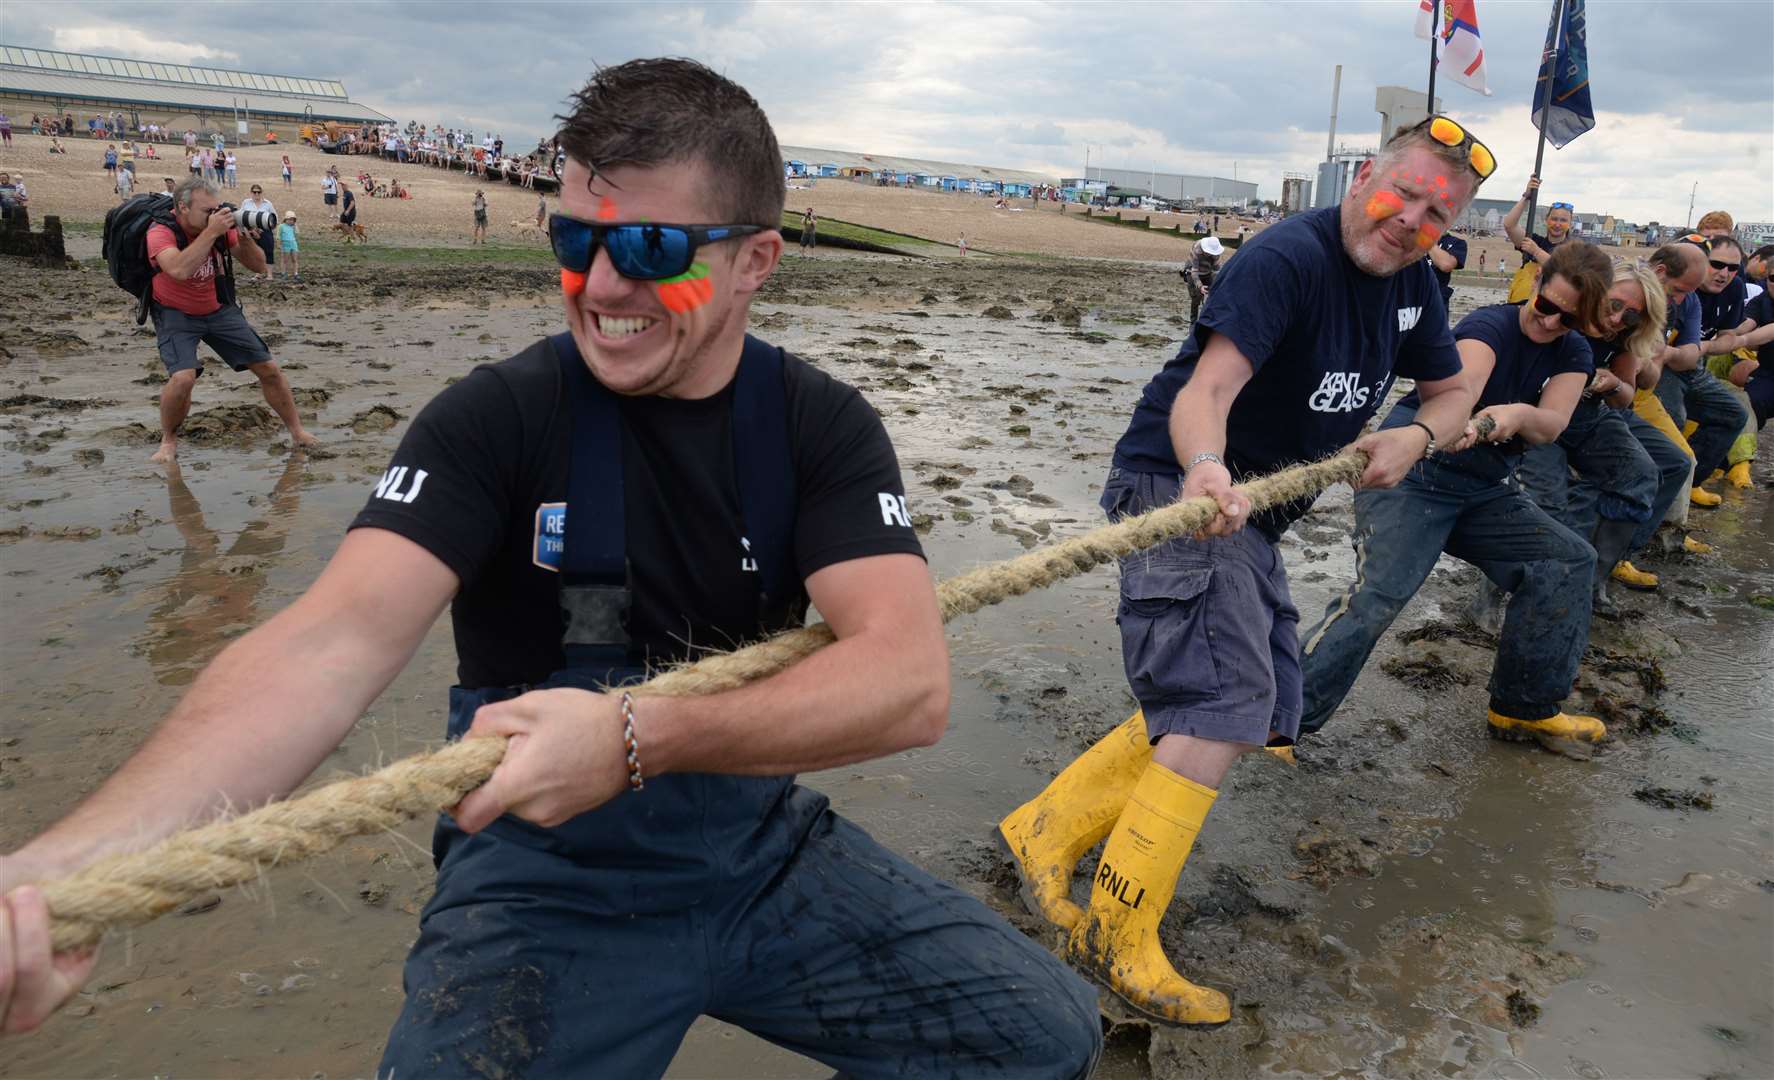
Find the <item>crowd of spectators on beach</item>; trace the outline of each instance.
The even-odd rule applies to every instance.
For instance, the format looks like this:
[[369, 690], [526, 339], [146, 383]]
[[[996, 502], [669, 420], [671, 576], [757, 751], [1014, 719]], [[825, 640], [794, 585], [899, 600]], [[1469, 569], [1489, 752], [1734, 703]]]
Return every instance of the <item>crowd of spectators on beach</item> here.
[[557, 143], [539, 140], [535, 149], [521, 155], [500, 136], [488, 131], [477, 136], [472, 130], [449, 128], [437, 123], [429, 127], [412, 120], [403, 126], [365, 124], [345, 132], [337, 147], [342, 153], [376, 155], [386, 160], [463, 171], [482, 179], [503, 180], [525, 188], [552, 187], [564, 160], [564, 152]]

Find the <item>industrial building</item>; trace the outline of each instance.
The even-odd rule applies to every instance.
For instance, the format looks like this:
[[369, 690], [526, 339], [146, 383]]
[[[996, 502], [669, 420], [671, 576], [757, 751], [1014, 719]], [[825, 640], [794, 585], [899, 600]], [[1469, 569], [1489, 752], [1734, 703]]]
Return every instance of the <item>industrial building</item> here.
[[[858, 178], [905, 177], [920, 186], [949, 190], [983, 190], [987, 185], [999, 190], [1008, 185], [1026, 188], [1054, 183], [1054, 177], [1034, 172], [990, 166], [887, 155], [784, 145], [780, 147], [789, 178]], [[971, 180], [973, 187], [961, 186]]]
[[1103, 168], [1092, 165], [1087, 167], [1084, 180], [1106, 183], [1111, 191], [1115, 189], [1138, 192], [1173, 204], [1224, 207], [1241, 207], [1253, 204], [1258, 200], [1258, 187], [1256, 183], [1218, 177], [1123, 169]]
[[78, 129], [94, 112], [110, 115], [120, 112], [131, 129], [153, 122], [174, 129], [220, 130], [235, 135], [241, 121], [258, 127], [267, 122], [286, 124], [330, 120], [354, 124], [393, 122], [381, 112], [351, 100], [343, 84], [336, 80], [256, 73], [0, 45], [0, 110], [11, 115], [15, 129], [27, 127], [31, 114], [74, 115]]

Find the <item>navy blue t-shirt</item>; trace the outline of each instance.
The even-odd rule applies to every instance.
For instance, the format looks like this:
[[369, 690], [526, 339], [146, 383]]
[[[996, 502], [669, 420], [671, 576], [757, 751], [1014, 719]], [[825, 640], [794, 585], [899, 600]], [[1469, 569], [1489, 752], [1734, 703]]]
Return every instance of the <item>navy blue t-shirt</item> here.
[[[1746, 305], [1744, 315], [1756, 322], [1757, 328], [1774, 322], [1774, 291], [1764, 291]], [[1774, 341], [1769, 341], [1757, 347], [1757, 358], [1761, 365], [1760, 371], [1774, 375], [1774, 371], [1768, 371], [1774, 364]]]
[[[1455, 340], [1473, 339], [1487, 345], [1496, 355], [1492, 370], [1473, 412], [1495, 405], [1537, 402], [1547, 382], [1556, 375], [1571, 372], [1592, 375], [1595, 369], [1592, 351], [1587, 338], [1572, 330], [1550, 343], [1538, 343], [1525, 336], [1519, 323], [1521, 304], [1502, 304], [1483, 307], [1467, 315], [1454, 329]], [[1399, 407], [1420, 408], [1419, 396], [1414, 390], [1401, 401]]]
[[1700, 313], [1700, 328], [1703, 337], [1710, 338], [1733, 329], [1744, 320], [1747, 291], [1740, 272], [1732, 278], [1723, 289], [1716, 293], [1710, 293], [1700, 290], [1694, 294], [1698, 301]]
[[[1456, 263], [1455, 269], [1460, 269], [1465, 266], [1468, 249], [1467, 240], [1446, 232], [1437, 243], [1438, 248], [1454, 256]], [[1431, 264], [1431, 268], [1439, 284], [1444, 304], [1451, 298], [1451, 272], [1445, 272]]]
[[[1148, 383], [1113, 456], [1116, 467], [1139, 472], [1180, 473], [1167, 425], [1172, 405], [1213, 333], [1227, 336], [1252, 365], [1253, 375], [1233, 403], [1227, 421], [1226, 462], [1235, 479], [1323, 456], [1355, 439], [1384, 399], [1394, 377], [1434, 380], [1452, 377], [1461, 369], [1441, 295], [1428, 262], [1419, 259], [1391, 277], [1372, 277], [1350, 261], [1342, 245], [1339, 207], [1298, 214], [1255, 235], [1225, 264], [1191, 334], [1174, 358]], [[1252, 519], [1273, 537], [1311, 506], [1309, 501]]]
[[1690, 293], [1680, 305], [1674, 305], [1669, 308], [1666, 324], [1666, 338], [1669, 345], [1677, 347], [1695, 343], [1700, 340], [1700, 304], [1696, 294]]

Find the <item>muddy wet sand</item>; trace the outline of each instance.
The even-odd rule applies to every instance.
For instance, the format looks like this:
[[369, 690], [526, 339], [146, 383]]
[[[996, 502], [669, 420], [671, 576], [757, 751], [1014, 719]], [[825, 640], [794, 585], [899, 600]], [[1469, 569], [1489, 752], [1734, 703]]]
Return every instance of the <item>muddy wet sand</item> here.
[[[1483, 721], [1490, 643], [1456, 620], [1477, 575], [1445, 559], [1385, 640], [1325, 737], [1302, 747], [1297, 769], [1259, 754], [1238, 764], [1186, 870], [1164, 931], [1170, 955], [1189, 977], [1233, 992], [1234, 1022], [1213, 1032], [1150, 1028], [1105, 999], [1112, 1026], [1103, 1076], [1757, 1077], [1774, 1075], [1774, 614], [1753, 600], [1774, 593], [1774, 454], [1765, 438], [1757, 489], [1694, 516], [1717, 555], [1653, 560], [1664, 588], [1623, 598], [1630, 618], [1598, 629], [1578, 697], [1608, 718], [1616, 738], [1586, 763], [1487, 739]], [[245, 285], [245, 306], [287, 370], [320, 449], [295, 456], [250, 378], [215, 364], [200, 382], [178, 471], [151, 466], [159, 360], [102, 271], [50, 272], [0, 264], [0, 562], [7, 611], [0, 646], [9, 691], [0, 733], [0, 849], [12, 849], [65, 812], [130, 753], [218, 649], [292, 600], [323, 566], [418, 406], [477, 362], [506, 357], [561, 322], [548, 268], [345, 266], [302, 290]], [[861, 388], [891, 430], [934, 572], [942, 577], [1099, 524], [1095, 499], [1115, 441], [1145, 380], [1184, 336], [1186, 304], [1173, 269], [1138, 263], [1002, 259], [921, 261], [824, 257], [788, 260], [754, 307], [753, 329]], [[208, 900], [109, 944], [87, 991], [35, 1037], [7, 1043], [0, 1076], [369, 1076], [401, 999], [400, 967], [431, 885], [426, 821]], [[956, 690], [950, 732], [937, 747], [805, 778], [881, 839], [991, 904], [1040, 941], [1054, 937], [1020, 908], [992, 827], [1132, 708], [1121, 674], [1113, 570], [1104, 569], [951, 625]], [[454, 662], [446, 620], [315, 778], [358, 772], [438, 741]], [[1332, 491], [1284, 542], [1297, 603], [1309, 623], [1352, 574], [1349, 492]], [[819, 1077], [831, 1070], [704, 1020], [672, 1066], [672, 1077]], [[1459, 309], [1501, 298], [1462, 288]]]

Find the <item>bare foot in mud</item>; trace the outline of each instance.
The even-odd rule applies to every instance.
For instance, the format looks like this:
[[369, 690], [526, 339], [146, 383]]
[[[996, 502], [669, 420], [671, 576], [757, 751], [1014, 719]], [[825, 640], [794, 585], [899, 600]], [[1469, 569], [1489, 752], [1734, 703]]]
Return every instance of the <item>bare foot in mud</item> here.
[[291, 431], [292, 444], [294, 448], [310, 447], [318, 445], [319, 439], [304, 430]]
[[165, 464], [176, 460], [177, 446], [175, 441], [163, 440], [156, 452], [150, 458], [150, 463]]

